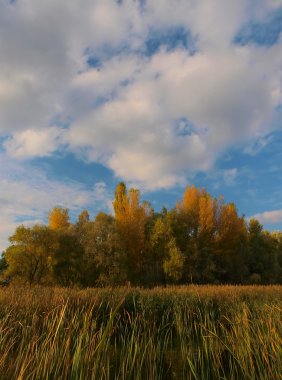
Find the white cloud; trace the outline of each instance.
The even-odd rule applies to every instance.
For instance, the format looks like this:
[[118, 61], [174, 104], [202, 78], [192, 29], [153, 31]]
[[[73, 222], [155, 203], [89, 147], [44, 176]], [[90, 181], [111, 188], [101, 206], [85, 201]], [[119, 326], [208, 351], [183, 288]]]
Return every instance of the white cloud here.
[[[277, 99], [272, 96], [273, 83], [277, 84], [272, 69], [267, 67], [265, 62], [254, 64], [255, 56], [260, 57], [260, 51], [255, 49], [251, 52], [246, 48], [238, 47], [224, 52], [202, 53], [191, 56], [181, 49], [171, 52], [161, 51], [150, 59], [141, 57], [134, 72], [133, 68], [124, 76], [124, 80], [132, 78], [125, 86], [120, 86], [118, 80], [114, 81], [115, 94], [107, 102], [97, 106], [94, 110], [85, 110], [83, 117], [77, 119], [70, 127], [68, 137], [71, 149], [88, 147], [88, 160], [99, 160], [114, 170], [116, 174], [128, 180], [137, 181], [149, 188], [174, 186], [185, 177], [185, 172], [210, 169], [219, 153], [232, 144], [250, 140], [265, 133], [265, 126], [271, 118], [273, 109], [277, 103]], [[113, 83], [109, 62], [104, 74], [103, 68], [93, 76], [93, 96], [95, 100], [95, 82], [101, 97], [99, 83], [103, 83], [105, 89], [104, 96], [108, 95], [108, 83]], [[176, 133], [176, 122], [182, 118], [188, 119], [195, 127], [193, 132], [185, 136]], [[123, 63], [118, 64], [115, 60], [115, 73], [123, 73]], [[267, 53], [276, 58], [277, 52], [274, 48]], [[79, 84], [88, 91], [89, 85], [84, 85], [82, 79]], [[276, 65], [275, 58], [272, 62]]]
[[[137, 1], [125, 0], [119, 4], [115, 0], [55, 1], [22, 0], [11, 4], [1, 1], [0, 8], [0, 131], [9, 138], [4, 145], [8, 154], [19, 159], [48, 155], [68, 143], [70, 150], [89, 160], [101, 162], [113, 170], [117, 176], [151, 189], [174, 186], [185, 181], [188, 175], [199, 170], [208, 171], [220, 153], [234, 143], [251, 142], [269, 132], [269, 125], [275, 106], [282, 102], [281, 89], [282, 70], [281, 43], [269, 48], [253, 46], [238, 47], [232, 44], [234, 36], [243, 24], [253, 17], [263, 17], [279, 3], [272, 0], [253, 2], [249, 0], [228, 1], [222, 0], [205, 1], [183, 0], [147, 0], [143, 6]], [[195, 39], [198, 51], [192, 56], [182, 48], [167, 52], [164, 47], [150, 58], [142, 56], [145, 41], [152, 29], [164, 30], [177, 25], [189, 30]], [[194, 127], [187, 135], [177, 133], [177, 123], [186, 118]], [[87, 67], [87, 57], [90, 53], [101, 60], [101, 67], [97, 69]], [[62, 131], [54, 122], [57, 118], [71, 124]]]
[[267, 211], [253, 215], [252, 218], [254, 218], [258, 220], [262, 223], [277, 223], [282, 222], [282, 211], [281, 209], [279, 210]]
[[9, 139], [4, 142], [4, 146], [8, 154], [12, 157], [21, 158], [38, 157], [50, 155], [54, 151], [58, 148], [62, 139], [62, 130], [56, 127], [52, 127], [41, 130], [35, 130], [27, 129], [21, 132], [17, 132]]

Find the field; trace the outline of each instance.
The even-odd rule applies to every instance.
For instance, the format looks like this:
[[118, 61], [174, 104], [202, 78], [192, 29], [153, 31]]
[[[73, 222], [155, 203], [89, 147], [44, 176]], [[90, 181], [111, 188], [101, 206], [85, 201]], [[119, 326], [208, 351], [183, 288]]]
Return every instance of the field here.
[[29, 288], [11, 287], [0, 289], [0, 380], [27, 379], [81, 379], [132, 379], [136, 380], [173, 379], [229, 379], [262, 379], [282, 380], [282, 286], [187, 286], [149, 289], [130, 288], [106, 289], [95, 289]]

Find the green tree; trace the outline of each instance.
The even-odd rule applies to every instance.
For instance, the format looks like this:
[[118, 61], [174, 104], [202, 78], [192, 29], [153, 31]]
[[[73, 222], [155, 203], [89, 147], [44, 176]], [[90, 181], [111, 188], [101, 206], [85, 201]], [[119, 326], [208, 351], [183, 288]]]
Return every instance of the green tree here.
[[7, 268], [8, 266], [6, 259], [4, 254], [0, 259], [0, 277]]
[[247, 230], [245, 221], [243, 217], [239, 217], [237, 211], [235, 204], [233, 203], [226, 204], [221, 200], [219, 204], [217, 220], [217, 228], [215, 236], [216, 267], [218, 279], [223, 282], [243, 282], [248, 273], [247, 260]]
[[173, 282], [178, 282], [181, 278], [183, 274], [184, 260], [184, 258], [181, 252], [177, 246], [175, 241], [173, 238], [168, 244], [168, 255], [165, 259], [163, 265], [164, 270], [165, 274], [170, 281]]
[[50, 283], [52, 279], [51, 276], [51, 267], [52, 257], [55, 245], [54, 235], [48, 227], [36, 225], [32, 228], [26, 227], [22, 225], [17, 228], [14, 234], [9, 239], [12, 245], [5, 250], [5, 259], [8, 265], [5, 275], [21, 281], [22, 282], [31, 284]]
[[254, 278], [258, 284], [258, 282], [265, 283], [273, 283], [277, 279], [279, 275], [279, 263], [277, 245], [278, 242], [274, 235], [269, 233], [268, 231], [264, 231], [262, 226], [259, 221], [253, 218], [249, 221], [248, 230], [248, 261], [250, 276], [250, 281], [253, 282]]
[[161, 283], [165, 283], [165, 274], [163, 264], [164, 260], [168, 255], [168, 247], [169, 243], [172, 239], [172, 231], [170, 226], [166, 219], [162, 217], [158, 217], [155, 221], [150, 233], [150, 244], [151, 248], [150, 255], [150, 263], [148, 269], [151, 275], [151, 282], [155, 284]]
[[82, 272], [83, 268], [82, 267], [84, 252], [83, 248], [79, 241], [78, 237], [74, 234], [69, 232], [65, 232], [61, 230], [54, 231], [54, 234], [56, 243], [51, 258], [52, 273], [56, 283], [63, 286], [67, 286], [77, 284], [79, 284], [83, 275]]
[[84, 248], [83, 273], [84, 284], [88, 286], [105, 285], [113, 285], [125, 282], [125, 275], [122, 269], [119, 246], [119, 238], [115, 222], [113, 217], [102, 212], [101, 212], [96, 215], [95, 221], [87, 222], [84, 226], [84, 230], [81, 242]]

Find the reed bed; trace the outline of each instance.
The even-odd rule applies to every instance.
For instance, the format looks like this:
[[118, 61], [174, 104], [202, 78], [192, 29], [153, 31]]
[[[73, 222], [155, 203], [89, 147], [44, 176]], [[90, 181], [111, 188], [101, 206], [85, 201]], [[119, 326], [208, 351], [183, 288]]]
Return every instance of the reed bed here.
[[31, 288], [11, 287], [0, 290], [0, 380], [29, 379], [64, 379], [68, 380], [139, 379], [197, 379], [201, 380], [212, 379], [262, 379], [282, 380], [282, 307], [282, 286], [186, 286], [148, 289], [135, 288], [95, 289], [45, 288], [39, 287]]

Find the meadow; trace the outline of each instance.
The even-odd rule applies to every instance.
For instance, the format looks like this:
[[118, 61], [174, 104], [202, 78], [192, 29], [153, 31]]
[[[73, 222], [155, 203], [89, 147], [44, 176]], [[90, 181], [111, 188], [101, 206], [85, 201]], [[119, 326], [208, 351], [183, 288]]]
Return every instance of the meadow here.
[[21, 287], [9, 287], [0, 289], [0, 380], [53, 379], [81, 380], [92, 379], [132, 379], [136, 380], [173, 379], [229, 379], [262, 379], [282, 380], [282, 286], [194, 286], [189, 286], [146, 289], [138, 288], [73, 289], [69, 288]]

